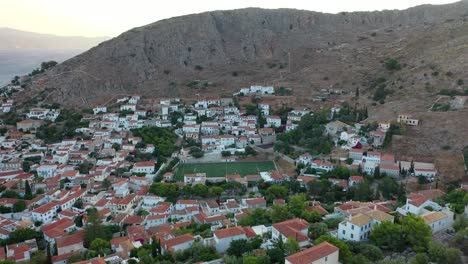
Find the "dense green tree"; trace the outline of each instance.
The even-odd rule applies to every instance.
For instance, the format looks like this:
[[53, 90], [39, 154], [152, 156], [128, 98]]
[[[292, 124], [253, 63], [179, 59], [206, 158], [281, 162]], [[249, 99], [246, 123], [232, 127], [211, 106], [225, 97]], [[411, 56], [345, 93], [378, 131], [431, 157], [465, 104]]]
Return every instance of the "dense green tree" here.
[[136, 136], [141, 137], [143, 141], [148, 144], [153, 144], [155, 147], [157, 156], [170, 157], [175, 150], [175, 143], [177, 136], [170, 130], [166, 128], [150, 127], [145, 127], [141, 128], [132, 130], [133, 135]]
[[20, 198], [20, 196], [16, 191], [9, 189], [7, 190], [6, 190], [2, 193], [1, 197], [4, 198]]
[[425, 224], [424, 220], [420, 217], [412, 215], [409, 215], [401, 220], [401, 226], [404, 238], [406, 242], [414, 251], [419, 252], [425, 252], [427, 249], [431, 240], [432, 232], [429, 226]]
[[453, 228], [457, 231], [466, 229], [468, 226], [468, 220], [464, 213], [459, 215], [456, 215], [456, 218], [453, 225]]
[[388, 176], [384, 177], [378, 187], [383, 197], [387, 199], [392, 199], [399, 195], [399, 184], [392, 178]]
[[285, 186], [277, 185], [276, 184], [271, 186], [266, 190], [266, 194], [269, 201], [271, 201], [274, 199], [285, 199], [288, 194], [288, 190]]
[[361, 254], [356, 254], [358, 255], [353, 255], [348, 263], [351, 264], [371, 264], [374, 262], [372, 262], [367, 258]]
[[424, 253], [418, 253], [412, 258], [410, 263], [413, 264], [429, 264], [429, 257]]
[[299, 251], [300, 249], [299, 243], [294, 239], [290, 237], [287, 240], [284, 244], [285, 255], [291, 255]]
[[80, 209], [83, 209], [83, 202], [80, 197], [79, 199], [77, 199], [73, 205], [73, 207]]
[[21, 212], [27, 209], [27, 206], [25, 202], [21, 200], [18, 201], [13, 204], [13, 212]]
[[221, 195], [224, 191], [225, 190], [221, 187], [218, 186], [214, 186], [210, 188], [209, 193], [211, 196], [216, 197], [220, 197]]
[[372, 244], [366, 243], [357, 243], [355, 244], [351, 244], [351, 250], [352, 250], [354, 254], [359, 254], [363, 256], [367, 259], [371, 261], [376, 262], [382, 259], [383, 258], [383, 254], [382, 250], [378, 247]]
[[381, 224], [374, 226], [370, 234], [370, 239], [378, 246], [385, 249], [391, 249], [389, 250], [399, 251], [405, 248], [405, 244], [403, 236], [403, 232], [400, 225], [389, 222], [382, 222]]
[[237, 257], [241, 257], [244, 253], [251, 252], [252, 250], [252, 246], [250, 243], [250, 242], [245, 239], [238, 239], [240, 240], [235, 240], [231, 241], [230, 245], [226, 252], [228, 255], [232, 255]]
[[461, 253], [459, 249], [449, 247], [446, 245], [442, 244], [438, 242], [432, 242], [429, 244], [428, 251], [429, 258], [432, 262], [441, 263], [461, 263]]
[[374, 198], [372, 189], [367, 181], [364, 181], [352, 187], [348, 190], [348, 197], [356, 201], [370, 201]]
[[309, 235], [312, 239], [316, 239], [321, 236], [326, 234], [328, 231], [328, 226], [324, 223], [311, 223], [309, 227]]
[[203, 197], [207, 197], [209, 193], [209, 189], [206, 185], [202, 184], [197, 184], [192, 187], [192, 191], [195, 196]]
[[247, 213], [247, 215], [243, 217], [239, 220], [238, 224], [242, 226], [252, 226], [271, 223], [271, 220], [267, 212], [262, 209], [258, 208], [257, 208]]
[[40, 239], [42, 236], [42, 234], [30, 228], [19, 228], [10, 233], [10, 238], [9, 236], [8, 242], [9, 244], [13, 244], [25, 241], [31, 239]]
[[149, 190], [150, 193], [154, 194], [159, 196], [168, 198], [170, 200], [175, 200], [179, 193], [179, 189], [177, 185], [173, 183], [164, 183], [158, 182], [152, 184]]
[[291, 196], [288, 202], [288, 206], [289, 210], [293, 215], [300, 218], [305, 210], [307, 198], [306, 197], [304, 194], [296, 194], [292, 196]]
[[276, 223], [284, 221], [292, 218], [293, 215], [289, 212], [288, 207], [279, 205], [274, 205], [271, 207], [270, 214], [272, 223]]
[[90, 245], [90, 249], [96, 251], [99, 255], [103, 256], [111, 253], [111, 247], [110, 242], [100, 238], [97, 238], [93, 240]]

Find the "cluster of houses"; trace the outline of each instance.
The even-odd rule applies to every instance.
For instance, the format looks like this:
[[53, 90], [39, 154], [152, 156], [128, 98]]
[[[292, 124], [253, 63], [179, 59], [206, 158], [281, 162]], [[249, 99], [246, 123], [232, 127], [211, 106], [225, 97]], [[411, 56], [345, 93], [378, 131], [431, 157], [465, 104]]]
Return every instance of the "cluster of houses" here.
[[[295, 130], [301, 118], [312, 113], [307, 109], [289, 111], [285, 122], [278, 116], [271, 115], [270, 105], [262, 103], [257, 106], [265, 119], [265, 124], [259, 125], [259, 116], [246, 114], [236, 106], [231, 98], [214, 98], [198, 99], [193, 105], [185, 105], [178, 99], [162, 99], [156, 105], [160, 112], [144, 109], [140, 95], [133, 95], [117, 99], [118, 112], [113, 112], [105, 106], [92, 108], [92, 114], [82, 117], [90, 125], [76, 129], [89, 139], [74, 138], [51, 144], [36, 139], [34, 132], [48, 120], [55, 121], [60, 114], [60, 110], [39, 108], [30, 109], [25, 120], [17, 122], [16, 127], [0, 137], [0, 184], [17, 193], [18, 198], [0, 198], [0, 204], [5, 212], [0, 217], [0, 239], [8, 239], [11, 233], [22, 228], [31, 228], [42, 232], [53, 250], [52, 264], [65, 264], [70, 257], [84, 251], [84, 227], [87, 223], [86, 209], [95, 207], [104, 225], [117, 225], [125, 229], [125, 234], [111, 238], [112, 255], [95, 258], [90, 263], [127, 263], [131, 250], [158, 239], [163, 252], [176, 252], [189, 248], [195, 243], [212, 246], [220, 253], [225, 253], [233, 240], [264, 237], [261, 248], [267, 249], [273, 246], [273, 240], [294, 238], [302, 250], [285, 258], [285, 263], [338, 263], [339, 248], [326, 242], [313, 246], [308, 235], [309, 224], [306, 220], [297, 218], [267, 226], [263, 225], [242, 227], [238, 223], [254, 209], [270, 210], [267, 200], [262, 197], [220, 200], [208, 199], [181, 199], [171, 202], [148, 191], [157, 173], [157, 161], [130, 162], [126, 158], [133, 152], [154, 153], [156, 149], [152, 144], [140, 144], [141, 138], [133, 136], [130, 130], [147, 126], [172, 127], [175, 119], [180, 125], [176, 132], [181, 137], [199, 142], [205, 152], [218, 152], [229, 151], [234, 154], [250, 145], [270, 144], [275, 142], [277, 130], [288, 131]], [[438, 173], [433, 164], [413, 161], [397, 160], [393, 154], [372, 150], [381, 146], [391, 123], [381, 122], [376, 130], [364, 135], [359, 131], [365, 122], [352, 127], [339, 121], [333, 121], [326, 125], [326, 133], [334, 139], [337, 145], [348, 150], [348, 162], [340, 161], [340, 165], [372, 175], [378, 167], [380, 172], [396, 178], [405, 173], [433, 179]], [[331, 234], [341, 240], [367, 241], [374, 226], [385, 221], [394, 222], [392, 201], [361, 202], [352, 201], [336, 205], [333, 212], [328, 212], [317, 201], [310, 201], [305, 210], [318, 212], [324, 219], [339, 218], [344, 219]], [[445, 193], [438, 190], [429, 190], [409, 194], [405, 205], [395, 210], [403, 216], [413, 214], [421, 216], [434, 233], [452, 227], [453, 215], [446, 207], [438, 205], [434, 200]], [[292, 178], [275, 170], [243, 176], [236, 174], [208, 178], [205, 172], [185, 174], [179, 186], [192, 186], [209, 182], [234, 181], [246, 187], [261, 180], [269, 184], [279, 184]], [[314, 158], [307, 153], [300, 156], [295, 162], [316, 171], [312, 174], [302, 174], [296, 178], [304, 187], [308, 182], [317, 180], [322, 172], [332, 171], [338, 164]], [[38, 247], [35, 239], [9, 245], [0, 251], [0, 260], [29, 261]], [[195, 223], [209, 226], [213, 236], [207, 238], [178, 231]], [[346, 190], [364, 181], [363, 176], [352, 176], [347, 179], [329, 178], [329, 182]], [[275, 92], [272, 86], [252, 86], [241, 90], [236, 95], [269, 95]], [[397, 121], [409, 125], [418, 125], [419, 121], [408, 115], [400, 115]], [[190, 149], [180, 149], [179, 159], [183, 162], [190, 158]], [[2, 104], [2, 112], [10, 111], [14, 101], [9, 100]], [[174, 182], [174, 172], [166, 172], [162, 178], [167, 182]], [[37, 195], [31, 200], [24, 200], [28, 187]], [[278, 199], [273, 201], [273, 205], [286, 206], [286, 200]], [[331, 111], [332, 116], [340, 112], [340, 105], [334, 105]], [[26, 210], [15, 210], [19, 202], [24, 202]], [[89, 163], [93, 165], [84, 171], [81, 166]]]
[[[397, 160], [394, 154], [390, 153], [385, 153], [378, 150], [384, 142], [387, 133], [391, 126], [391, 122], [380, 122], [375, 130], [366, 133], [362, 132], [362, 128], [369, 125], [367, 122], [363, 121], [352, 126], [340, 121], [332, 121], [325, 125], [325, 133], [331, 137], [335, 142], [336, 146], [348, 151], [348, 158], [351, 162], [345, 163], [344, 160], [337, 164], [324, 160], [314, 160], [312, 156], [307, 153], [303, 154], [296, 159], [296, 164], [302, 164], [319, 172], [327, 172], [335, 169], [338, 164], [353, 169], [358, 170], [371, 175], [379, 168], [379, 173], [388, 175], [398, 179], [402, 176], [422, 176], [431, 181], [433, 181], [437, 175], [437, 170], [433, 163], [421, 162], [410, 160]], [[420, 121], [408, 115], [402, 114], [397, 117], [397, 122], [407, 125], [417, 126]], [[340, 109], [337, 105], [336, 109]]]

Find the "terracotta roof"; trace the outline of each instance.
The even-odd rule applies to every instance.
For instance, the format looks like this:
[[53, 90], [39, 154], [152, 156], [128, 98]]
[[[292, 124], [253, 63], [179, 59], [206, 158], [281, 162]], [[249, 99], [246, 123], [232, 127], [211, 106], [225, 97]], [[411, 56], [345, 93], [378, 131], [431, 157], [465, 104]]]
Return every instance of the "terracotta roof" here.
[[194, 241], [195, 240], [193, 236], [190, 234], [185, 234], [180, 236], [179, 236], [166, 240], [161, 241], [161, 243], [166, 249], [171, 250], [172, 247], [176, 245], [178, 245], [192, 241]]
[[309, 223], [303, 219], [298, 218], [294, 218], [296, 219], [293, 219], [278, 223], [272, 225], [275, 229], [279, 231], [282, 235], [288, 238], [290, 237], [294, 238], [297, 242], [307, 241], [308, 237], [304, 234], [303, 235], [302, 230], [307, 229], [308, 229], [309, 225]]
[[42, 214], [43, 214], [50, 211], [50, 210], [54, 210], [52, 209], [58, 204], [55, 202], [50, 202], [35, 209], [31, 212]]
[[363, 176], [351, 176], [350, 175], [349, 180], [356, 181], [360, 181], [364, 180]]
[[153, 161], [147, 161], [145, 162], [141, 162], [135, 163], [135, 165], [133, 166], [138, 167], [147, 167], [154, 166], [155, 164], [155, 162]]
[[246, 202], [246, 204], [251, 205], [261, 204], [265, 203], [266, 205], [266, 201], [263, 197], [261, 198], [256, 198], [248, 199], [244, 202]]
[[244, 229], [244, 230], [247, 237], [250, 238], [255, 237], [256, 235], [255, 231], [251, 228], [253, 227], [247, 226], [242, 228]]
[[310, 248], [295, 254], [286, 257], [286, 260], [290, 262], [292, 264], [308, 264], [325, 257], [339, 250], [337, 247], [327, 242], [323, 242], [311, 248]]
[[227, 238], [228, 237], [238, 236], [244, 234], [245, 236], [245, 231], [242, 227], [238, 226], [236, 227], [229, 228], [225, 229], [222, 229], [214, 231], [214, 235], [219, 239]]
[[72, 256], [78, 253], [76, 252], [69, 252], [71, 253], [61, 254], [63, 255], [52, 256], [52, 263], [63, 261], [66, 261], [67, 260]]
[[432, 200], [440, 196], [444, 195], [446, 194], [442, 191], [437, 189], [434, 189], [430, 190], [426, 190], [413, 193], [409, 194], [407, 198], [409, 201], [409, 203], [414, 205], [418, 207], [428, 200]]
[[84, 236], [84, 232], [78, 232], [71, 235], [65, 236], [57, 239], [57, 247], [59, 248], [66, 247], [71, 245], [75, 245], [81, 243], [83, 243]]
[[314, 206], [309, 207], [308, 206], [307, 211], [311, 212], [316, 211], [322, 215], [326, 215], [330, 213], [320, 205], [316, 205]]

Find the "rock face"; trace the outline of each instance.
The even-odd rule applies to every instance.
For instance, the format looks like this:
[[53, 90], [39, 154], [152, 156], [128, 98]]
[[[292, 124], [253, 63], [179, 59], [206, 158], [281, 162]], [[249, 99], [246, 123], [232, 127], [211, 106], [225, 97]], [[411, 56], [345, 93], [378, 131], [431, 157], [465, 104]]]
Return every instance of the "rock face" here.
[[[382, 60], [388, 57], [402, 58], [403, 62], [413, 67], [421, 67], [413, 64], [431, 56], [444, 67], [453, 62], [466, 59], [466, 48], [468, 1], [462, 1], [448, 5], [436, 6], [424, 5], [401, 11], [363, 12], [328, 14], [300, 10], [282, 9], [275, 10], [249, 9], [210, 12], [167, 19], [128, 31], [113, 39], [104, 42], [84, 53], [64, 62], [45, 74], [34, 79], [28, 90], [31, 95], [44, 91], [48, 99], [76, 106], [88, 106], [121, 94], [137, 93], [154, 96], [182, 96], [195, 93], [210, 94], [228, 93], [242, 86], [257, 82], [294, 87], [296, 95], [312, 93], [325, 85], [353, 89], [351, 83], [360, 83], [382, 70]], [[457, 53], [448, 53], [446, 57], [433, 54], [450, 45], [459, 48]]]

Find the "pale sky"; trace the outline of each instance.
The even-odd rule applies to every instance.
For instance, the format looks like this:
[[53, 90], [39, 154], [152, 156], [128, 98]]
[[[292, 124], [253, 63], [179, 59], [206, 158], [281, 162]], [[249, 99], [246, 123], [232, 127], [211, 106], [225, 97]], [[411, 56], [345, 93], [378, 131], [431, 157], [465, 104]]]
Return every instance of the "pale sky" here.
[[293, 8], [332, 13], [358, 11], [368, 11], [388, 9], [403, 9], [422, 4], [445, 4], [457, 1], [451, 0], [0, 0], [0, 27], [9, 27], [22, 30], [68, 36], [107, 36], [114, 37], [132, 28], [142, 26], [159, 20], [176, 16], [215, 10], [224, 10], [250, 7], [273, 8]]

